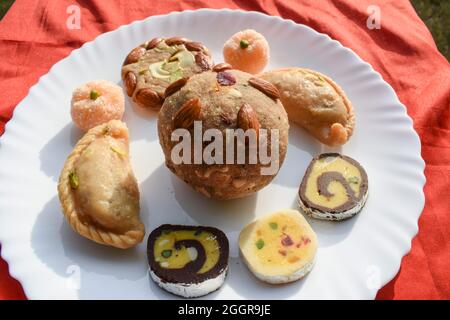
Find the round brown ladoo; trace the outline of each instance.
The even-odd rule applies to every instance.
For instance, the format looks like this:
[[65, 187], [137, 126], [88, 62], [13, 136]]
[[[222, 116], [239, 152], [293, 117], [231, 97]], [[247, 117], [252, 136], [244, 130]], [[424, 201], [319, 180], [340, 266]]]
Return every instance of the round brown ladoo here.
[[209, 51], [203, 44], [179, 37], [172, 37], [170, 38], [155, 38], [142, 44], [131, 51], [126, 57], [122, 67], [121, 74], [126, 93], [138, 106], [146, 108], [159, 109], [162, 105], [165, 98], [165, 90], [173, 83], [212, 68], [212, 60]]
[[[278, 90], [272, 85], [247, 73], [232, 69], [229, 65], [223, 63], [215, 66], [212, 70], [193, 76], [186, 82], [169, 92], [159, 114], [158, 123], [158, 131], [161, 145], [165, 155], [167, 167], [176, 175], [205, 196], [217, 199], [231, 199], [245, 197], [263, 188], [275, 177], [284, 160], [287, 148], [289, 125], [287, 115], [278, 97]], [[194, 149], [194, 121], [201, 121], [202, 133], [209, 129], [217, 129], [223, 140], [222, 156], [223, 162], [214, 161], [212, 165], [201, 156], [200, 162], [194, 163], [194, 155], [198, 149]], [[245, 143], [246, 150], [244, 163], [237, 158], [238, 152], [227, 154], [226, 139], [235, 129], [242, 129], [244, 133], [249, 129], [255, 129], [257, 142], [265, 148], [257, 147], [257, 160], [250, 157], [251, 140], [241, 140], [240, 147]], [[191, 150], [191, 163], [174, 162], [171, 156], [172, 150], [181, 140], [172, 141], [171, 136], [174, 130], [179, 128], [187, 129], [192, 137]], [[269, 163], [262, 161], [260, 155], [266, 151], [272, 160]], [[202, 143], [202, 156], [212, 143], [208, 141]], [[278, 139], [274, 139], [275, 145], [270, 142], [278, 134]], [[264, 172], [268, 167], [276, 169]], [[238, 139], [234, 138], [236, 146]]]

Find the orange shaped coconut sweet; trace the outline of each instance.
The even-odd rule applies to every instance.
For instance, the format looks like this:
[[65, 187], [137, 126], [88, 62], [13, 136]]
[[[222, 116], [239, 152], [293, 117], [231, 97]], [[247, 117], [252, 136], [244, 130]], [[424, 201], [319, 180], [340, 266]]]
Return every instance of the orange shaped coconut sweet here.
[[330, 78], [316, 71], [299, 68], [286, 68], [266, 72], [261, 75], [262, 78], [276, 86], [280, 93], [280, 99], [288, 114], [289, 119], [303, 127], [316, 138], [323, 143], [330, 146], [334, 146], [341, 145], [347, 142], [352, 135], [355, 123], [355, 117], [352, 105], [342, 89]]
[[73, 229], [81, 235], [98, 243], [124, 249], [134, 246], [142, 241], [145, 233], [144, 226], [139, 217], [140, 210], [138, 185], [132, 171], [128, 155], [129, 143], [128, 130], [125, 124], [118, 120], [112, 120], [107, 123], [91, 128], [79, 141], [67, 159], [59, 179], [58, 189], [59, 197], [64, 215]]
[[229, 39], [225, 42], [223, 49], [223, 54], [225, 62], [229, 63], [233, 68], [253, 74], [256, 74], [262, 71], [268, 63], [269, 59], [270, 51], [269, 45], [266, 39], [260, 34], [254, 30], [248, 29], [236, 33]]

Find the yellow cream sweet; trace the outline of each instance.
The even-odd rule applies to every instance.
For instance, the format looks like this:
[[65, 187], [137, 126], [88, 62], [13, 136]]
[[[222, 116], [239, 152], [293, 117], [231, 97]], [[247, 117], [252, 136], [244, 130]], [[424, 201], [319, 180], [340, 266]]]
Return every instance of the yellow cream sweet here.
[[239, 239], [239, 245], [241, 253], [250, 269], [256, 276], [264, 281], [275, 283], [289, 282], [298, 279], [308, 272], [312, 265], [317, 249], [317, 238], [314, 232], [308, 223], [298, 211], [294, 210], [283, 210], [266, 216], [247, 225], [241, 232]]
[[190, 262], [197, 259], [198, 253], [195, 248], [182, 246], [178, 250], [175, 246], [176, 241], [189, 240], [194, 240], [199, 241], [205, 251], [206, 259], [198, 273], [201, 274], [209, 271], [218, 263], [220, 255], [220, 247], [215, 235], [209, 232], [200, 230], [164, 230], [160, 236], [154, 241], [154, 258], [162, 268], [169, 269], [180, 269]]

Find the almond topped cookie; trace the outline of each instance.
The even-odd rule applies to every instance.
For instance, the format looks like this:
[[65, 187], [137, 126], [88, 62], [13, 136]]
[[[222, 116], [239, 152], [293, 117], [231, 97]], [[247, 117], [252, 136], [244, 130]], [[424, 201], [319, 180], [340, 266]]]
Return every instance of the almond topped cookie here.
[[138, 186], [129, 161], [129, 143], [128, 130], [125, 124], [118, 120], [113, 120], [107, 123], [92, 128], [81, 138], [67, 159], [64, 166], [59, 179], [58, 192], [63, 212], [68, 222], [74, 230], [83, 236], [98, 243], [124, 249], [134, 246], [142, 241], [145, 233], [144, 226], [139, 217], [140, 211]]
[[127, 56], [123, 64], [121, 72], [122, 78], [127, 95], [138, 105], [145, 108], [159, 109], [164, 101], [166, 89], [173, 83], [179, 80], [184, 81], [193, 75], [211, 69], [212, 65], [212, 60], [208, 49], [199, 42], [195, 42], [185, 38], [176, 37], [170, 38], [155, 38], [142, 44], [131, 51]]
[[[230, 70], [231, 66], [225, 63], [214, 66], [213, 70], [193, 76], [182, 86], [178, 88], [167, 97], [158, 115], [158, 131], [160, 143], [164, 152], [167, 166], [172, 172], [199, 192], [208, 197], [223, 200], [245, 197], [265, 187], [275, 177], [285, 158], [287, 150], [289, 125], [287, 115], [278, 98], [278, 91], [273, 85], [250, 74], [237, 70]], [[197, 154], [202, 158], [180, 163], [172, 156], [180, 145], [179, 141], [173, 140], [173, 133], [183, 131], [191, 137], [192, 141], [196, 140], [195, 125], [207, 135], [212, 133], [214, 137], [206, 139]], [[197, 151], [192, 145], [192, 150], [185, 150], [184, 154], [194, 155]], [[235, 144], [235, 148], [227, 146], [227, 142]], [[246, 137], [245, 143], [236, 137]], [[212, 154], [211, 159], [205, 159], [206, 154]], [[254, 148], [250, 147], [253, 141]]]

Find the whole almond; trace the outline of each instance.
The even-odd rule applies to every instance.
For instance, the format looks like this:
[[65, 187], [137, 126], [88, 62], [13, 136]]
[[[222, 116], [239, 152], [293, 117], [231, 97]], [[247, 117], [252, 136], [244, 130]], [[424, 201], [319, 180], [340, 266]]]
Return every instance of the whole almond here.
[[202, 71], [210, 70], [211, 68], [211, 66], [208, 58], [201, 52], [200, 52], [195, 55], [195, 60], [196, 64], [200, 67]]
[[173, 129], [183, 128], [186, 129], [190, 129], [193, 125], [194, 121], [200, 120], [201, 114], [201, 106], [200, 102], [198, 98], [193, 98], [184, 103], [182, 107], [175, 113], [172, 124], [173, 124]]
[[124, 84], [126, 91], [127, 95], [131, 97], [133, 94], [136, 87], [137, 81], [136, 75], [132, 72], [131, 71], [127, 73], [124, 79]]
[[148, 108], [158, 108], [161, 106], [162, 100], [158, 94], [158, 93], [153, 90], [149, 88], [145, 88], [138, 91], [135, 96], [135, 101], [142, 106]]
[[254, 77], [253, 77], [248, 80], [249, 84], [260, 91], [268, 96], [273, 99], [278, 99], [280, 96], [278, 89], [275, 86], [268, 82], [262, 79]]
[[178, 37], [172, 37], [165, 40], [165, 41], [168, 46], [179, 45], [183, 44], [187, 42], [187, 40], [186, 38]]
[[124, 66], [129, 64], [137, 62], [145, 53], [146, 51], [146, 49], [142, 47], [136, 47], [128, 54], [123, 64]]
[[231, 65], [227, 63], [220, 63], [218, 64], [217, 64], [211, 69], [215, 72], [219, 72], [228, 70], [233, 69]]
[[163, 39], [161, 38], [154, 38], [150, 41], [149, 41], [146, 47], [147, 50], [150, 50], [156, 47]]
[[189, 78], [182, 78], [172, 83], [165, 89], [164, 96], [166, 98], [173, 94], [179, 90], [187, 83], [188, 79]]
[[206, 52], [206, 49], [201, 43], [197, 42], [187, 42], [184, 44], [187, 50], [192, 51], [201, 51]]
[[252, 129], [256, 131], [256, 135], [258, 136], [259, 134], [260, 124], [257, 115], [253, 109], [249, 104], [245, 103], [244, 103], [242, 107], [240, 109], [238, 113], [237, 120], [237, 126], [245, 131], [249, 129]]

